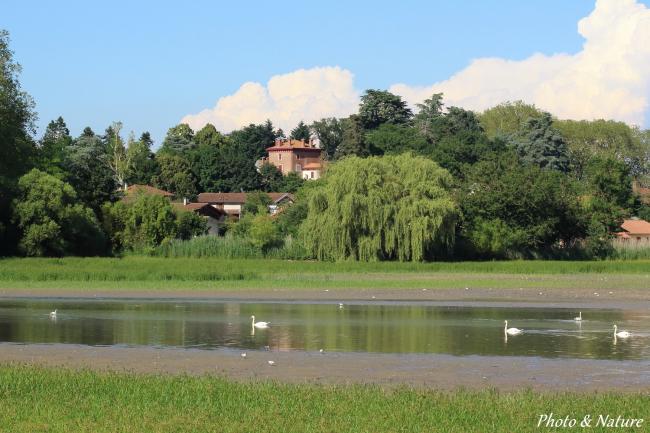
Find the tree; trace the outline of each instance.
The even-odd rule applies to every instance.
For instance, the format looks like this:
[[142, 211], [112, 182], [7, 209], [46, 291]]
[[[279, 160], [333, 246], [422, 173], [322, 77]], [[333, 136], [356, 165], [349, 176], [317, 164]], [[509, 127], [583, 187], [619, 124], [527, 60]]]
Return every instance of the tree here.
[[271, 121], [268, 119], [266, 123], [258, 125], [251, 124], [237, 131], [233, 131], [230, 135], [231, 142], [235, 144], [245, 156], [252, 163], [266, 155], [266, 148], [273, 146], [276, 136]]
[[277, 226], [270, 215], [261, 213], [252, 218], [250, 227], [248, 231], [251, 243], [257, 248], [263, 251], [267, 250], [272, 247], [277, 246], [282, 243], [281, 242], [280, 234]]
[[321, 149], [323, 150], [325, 159], [330, 160], [334, 159], [335, 154], [338, 147], [343, 140], [343, 130], [342, 121], [334, 117], [330, 118], [324, 118], [319, 121], [314, 121], [311, 126], [311, 128], [318, 139], [319, 140]]
[[345, 156], [351, 155], [363, 157], [370, 155], [370, 150], [365, 139], [365, 132], [360, 119], [357, 115], [353, 115], [348, 118], [343, 120], [342, 125], [342, 139], [341, 144], [336, 148], [335, 159], [339, 159]]
[[310, 191], [308, 215], [300, 228], [307, 250], [319, 259], [339, 260], [352, 259], [365, 261], [388, 259], [397, 259], [401, 261], [420, 261], [445, 255], [454, 242], [454, 229], [458, 213], [450, 192], [451, 176], [433, 161], [408, 154], [363, 159], [356, 157], [349, 157], [331, 165], [324, 180]]
[[509, 136], [517, 133], [529, 118], [542, 118], [545, 114], [533, 105], [527, 104], [520, 100], [512, 102], [505, 102], [486, 110], [479, 115], [480, 122], [484, 130], [490, 139], [501, 136]]
[[428, 151], [427, 155], [451, 173], [455, 178], [464, 179], [466, 174], [470, 169], [472, 165], [496, 153], [502, 152], [506, 150], [506, 143], [499, 139], [489, 140], [485, 134], [474, 132], [460, 132], [453, 135], [448, 135], [442, 136], [437, 144]]
[[282, 178], [282, 182], [279, 185], [275, 191], [278, 192], [283, 192], [292, 193], [296, 191], [307, 181], [301, 177], [297, 172], [291, 172]]
[[542, 168], [567, 172], [569, 168], [568, 151], [565, 141], [559, 131], [552, 126], [553, 122], [550, 113], [545, 113], [541, 118], [529, 118], [525, 123], [522, 129], [515, 140], [515, 147], [523, 162], [536, 165]]
[[63, 167], [65, 157], [65, 153], [72, 142], [72, 139], [66, 124], [62, 117], [58, 117], [57, 119], [50, 122], [47, 127], [38, 147], [37, 168], [60, 179], [65, 179], [66, 175], [65, 171]]
[[145, 194], [140, 194], [133, 203], [127, 206], [123, 224], [124, 230], [123, 234], [120, 236], [123, 240], [125, 247], [134, 250], [139, 250], [152, 248], [158, 246], [164, 241], [168, 241], [176, 237], [177, 229], [177, 225], [176, 216], [167, 198], [161, 196]]
[[215, 161], [206, 170], [212, 170], [212, 174], [206, 177], [202, 177], [202, 185], [206, 191], [234, 192], [257, 190], [261, 188], [261, 178], [254, 164], [255, 160], [250, 158], [244, 148], [237, 144], [231, 142], [219, 148], [216, 152], [204, 154], [208, 161]]
[[283, 176], [281, 172], [275, 165], [268, 163], [264, 163], [260, 168], [259, 172], [260, 176], [260, 182], [262, 189], [267, 192], [284, 191], [282, 190], [283, 182]]
[[180, 124], [169, 129], [159, 152], [163, 153], [182, 154], [195, 148], [196, 144], [194, 140], [194, 133], [188, 124]]
[[200, 130], [195, 134], [194, 140], [197, 146], [206, 145], [214, 146], [218, 147], [224, 145], [226, 142], [226, 137], [219, 133], [216, 129], [212, 124], [208, 123]]
[[131, 165], [127, 179], [128, 184], [151, 184], [153, 179], [158, 173], [158, 166], [151, 148], [153, 143], [148, 132], [144, 132], [138, 141], [134, 140], [130, 136], [127, 146], [127, 159]]
[[597, 231], [596, 225], [602, 226], [605, 231], [612, 232], [618, 229], [624, 217], [629, 216], [635, 206], [635, 197], [632, 190], [632, 179], [629, 172], [629, 168], [622, 162], [612, 157], [595, 156], [589, 162], [585, 170], [585, 175], [588, 187], [588, 196], [586, 202], [587, 210], [591, 216], [592, 230]]
[[443, 118], [443, 114], [442, 110], [444, 105], [442, 101], [443, 97], [443, 93], [436, 93], [430, 98], [425, 100], [424, 103], [417, 104], [418, 111], [414, 118], [414, 125], [417, 131], [432, 142], [434, 141], [433, 132], [439, 128], [438, 124]]
[[297, 140], [301, 140], [309, 143], [311, 137], [311, 133], [309, 127], [301, 120], [298, 125], [291, 131], [291, 138]]
[[365, 139], [369, 147], [374, 154], [397, 154], [407, 152], [413, 152], [421, 155], [429, 153], [431, 147], [427, 140], [414, 128], [408, 126], [391, 124], [386, 123], [371, 131], [366, 134]]
[[156, 158], [160, 171], [153, 179], [154, 186], [173, 193], [178, 197], [191, 198], [197, 195], [196, 183], [196, 179], [191, 169], [191, 165], [189, 161], [180, 155], [162, 153], [164, 154], [158, 154]]
[[[569, 245], [574, 240], [584, 237], [585, 230], [576, 187], [567, 176], [557, 170], [545, 170], [535, 165], [519, 165], [518, 156], [511, 152], [495, 153], [471, 166], [459, 196], [463, 217], [461, 236], [469, 241], [475, 250], [487, 256], [506, 256], [531, 253], [548, 249], [559, 244]], [[499, 241], [496, 247], [494, 241]]]
[[243, 209], [243, 213], [255, 215], [261, 214], [265, 215], [269, 213], [268, 207], [272, 202], [272, 201], [269, 195], [260, 191], [252, 192], [247, 195], [246, 201], [244, 204]]
[[22, 91], [18, 77], [21, 71], [20, 65], [13, 60], [13, 53], [9, 48], [9, 35], [7, 31], [0, 29], [0, 255], [11, 252], [16, 240], [14, 235], [15, 231], [7, 229], [11, 224], [11, 217], [10, 204], [16, 192], [18, 178], [29, 170], [35, 150], [34, 144], [30, 134], [35, 131], [34, 123], [36, 119], [33, 100], [26, 92]]
[[176, 212], [177, 217], [176, 219], [177, 225], [176, 234], [176, 238], [180, 239], [187, 240], [197, 236], [205, 235], [208, 230], [207, 221], [202, 216], [192, 211], [180, 210]]
[[69, 254], [78, 255], [97, 255], [103, 252], [105, 247], [105, 239], [92, 210], [79, 203], [74, 189], [68, 184], [37, 169], [34, 169], [20, 178], [18, 187], [19, 193], [13, 204], [15, 220], [22, 233], [19, 246], [21, 251], [27, 256], [60, 256]]
[[99, 213], [103, 203], [115, 200], [117, 185], [114, 175], [106, 161], [108, 157], [104, 144], [100, 138], [92, 133], [91, 128], [86, 128], [81, 136], [74, 140], [65, 153], [64, 168], [67, 174], [66, 180], [73, 187], [82, 203]]
[[406, 102], [402, 100], [400, 96], [384, 91], [372, 89], [368, 89], [361, 97], [361, 101], [358, 114], [362, 125], [365, 129], [373, 129], [384, 123], [403, 124], [409, 122], [412, 116], [412, 112], [407, 106]]
[[121, 122], [114, 122], [107, 130], [105, 138], [107, 149], [107, 156], [105, 160], [109, 168], [112, 172], [116, 182], [119, 186], [124, 186], [131, 168], [130, 153], [128, 152], [120, 135], [122, 124]]

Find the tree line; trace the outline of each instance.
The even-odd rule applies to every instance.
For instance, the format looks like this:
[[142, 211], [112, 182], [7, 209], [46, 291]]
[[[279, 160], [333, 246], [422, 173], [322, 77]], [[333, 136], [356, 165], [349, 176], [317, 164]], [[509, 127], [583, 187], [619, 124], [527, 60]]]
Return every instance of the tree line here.
[[412, 111], [402, 98], [387, 91], [370, 89], [363, 94], [357, 113], [344, 118], [327, 118], [308, 124], [300, 121], [288, 137], [306, 140], [317, 137], [329, 166], [323, 180], [304, 182], [296, 172], [284, 177], [274, 165], [255, 166], [276, 139], [286, 134], [268, 121], [222, 135], [211, 123], [194, 132], [186, 123], [170, 128], [157, 151], [149, 133], [124, 136], [120, 122], [113, 123], [100, 135], [88, 127], [74, 138], [61, 117], [50, 122], [40, 138], [34, 138], [36, 116], [32, 100], [19, 84], [20, 67], [13, 59], [7, 32], [0, 32], [0, 253], [33, 255], [112, 254], [128, 249], [153, 248], [172, 239], [189, 239], [205, 231], [205, 224], [197, 215], [179, 212], [163, 198], [140, 197], [131, 204], [119, 201], [124, 184], [149, 184], [192, 200], [200, 192], [278, 191], [296, 193], [296, 203], [272, 219], [261, 211], [268, 203], [264, 195], [257, 195], [244, 218], [226, 226], [231, 235], [247, 239], [260, 248], [276, 247], [290, 238], [301, 243], [309, 256], [322, 259], [395, 260], [427, 260], [450, 257], [473, 258], [537, 256], [578, 250], [589, 257], [607, 255], [611, 235], [624, 217], [650, 218], [650, 209], [632, 193], [632, 180], [646, 182], [650, 171], [650, 132], [610, 120], [582, 121], [560, 120], [534, 106], [519, 102], [506, 102], [481, 113], [444, 105], [443, 94], [434, 94]]

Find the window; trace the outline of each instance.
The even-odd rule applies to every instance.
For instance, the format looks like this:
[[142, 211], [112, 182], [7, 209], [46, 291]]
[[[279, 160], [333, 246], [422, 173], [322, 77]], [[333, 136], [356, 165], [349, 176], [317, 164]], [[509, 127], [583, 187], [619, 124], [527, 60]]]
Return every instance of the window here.
[[302, 167], [301, 164], [296, 164], [295, 169], [296, 172], [298, 172], [302, 171]]
[[314, 173], [312, 170], [310, 173], [310, 178], [313, 179], [314, 177]]
[[299, 161], [301, 159], [301, 155], [299, 154], [297, 154], [296, 157]]
[[279, 153], [278, 155], [278, 159], [281, 160], [282, 160], [282, 153]]

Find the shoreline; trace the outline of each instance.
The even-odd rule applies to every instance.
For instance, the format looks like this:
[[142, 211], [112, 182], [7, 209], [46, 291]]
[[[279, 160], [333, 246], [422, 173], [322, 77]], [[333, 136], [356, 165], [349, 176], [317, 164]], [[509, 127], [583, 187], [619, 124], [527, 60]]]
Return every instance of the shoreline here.
[[[32, 344], [28, 345], [0, 343], [0, 364], [11, 365], [16, 364], [55, 368], [171, 375], [214, 375], [241, 382], [272, 381], [287, 383], [336, 384], [354, 384], [448, 390], [467, 389], [494, 389], [510, 391], [526, 388], [541, 391], [599, 392], [604, 391], [631, 392], [648, 391], [650, 387], [650, 363], [643, 361], [623, 361], [576, 359], [556, 359], [533, 357], [506, 357], [480, 356], [464, 356], [417, 354], [388, 354], [333, 352], [324, 353], [293, 351], [284, 352], [248, 351], [245, 359], [241, 357], [242, 350], [225, 349], [209, 350], [141, 347], [103, 347], [59, 344]], [[273, 360], [275, 365], [269, 366], [268, 360]]]

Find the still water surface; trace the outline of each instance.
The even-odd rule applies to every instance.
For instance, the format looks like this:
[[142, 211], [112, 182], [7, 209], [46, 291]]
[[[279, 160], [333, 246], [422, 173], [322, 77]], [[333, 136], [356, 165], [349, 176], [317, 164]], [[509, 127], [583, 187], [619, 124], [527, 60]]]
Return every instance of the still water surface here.
[[[583, 323], [573, 321], [578, 311], [561, 308], [505, 308], [386, 303], [347, 304], [340, 308], [338, 304], [322, 303], [272, 303], [200, 301], [88, 300], [33, 300], [0, 300], [0, 342], [23, 343], [60, 343], [105, 346], [143, 346], [205, 349], [226, 348], [238, 349], [328, 351], [395, 353], [427, 353], [461, 355], [525, 356], [631, 360], [650, 360], [650, 311], [641, 311], [591, 309], [583, 311]], [[613, 339], [613, 323], [634, 334], [629, 340]], [[510, 327], [524, 328], [524, 334], [505, 338], [503, 327], [506, 318]], [[252, 329], [250, 317], [253, 313], [258, 321], [272, 322], [269, 329]], [[57, 308], [57, 319], [50, 319], [49, 312]]]

